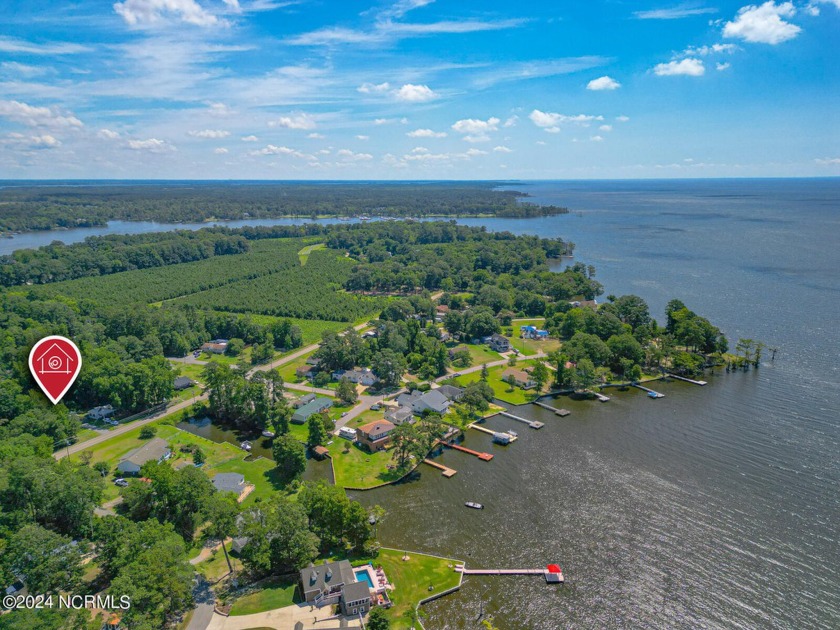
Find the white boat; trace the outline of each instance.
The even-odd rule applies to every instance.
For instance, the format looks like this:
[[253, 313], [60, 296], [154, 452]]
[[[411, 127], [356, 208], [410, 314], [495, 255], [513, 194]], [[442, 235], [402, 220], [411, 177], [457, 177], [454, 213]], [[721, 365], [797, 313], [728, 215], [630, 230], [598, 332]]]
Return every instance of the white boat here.
[[262, 431], [262, 436], [268, 438], [273, 438], [275, 437], [275, 433], [271, 431], [267, 430], [263, 430], [265, 431]]
[[477, 509], [484, 509], [484, 508], [483, 504], [478, 503], [469, 501], [465, 502], [465, 506], [470, 508]]
[[508, 430], [507, 433], [512, 436], [514, 437], [518, 437], [518, 433], [513, 430]]
[[251, 443], [248, 441], [244, 441], [240, 443], [240, 448], [246, 451], [251, 451], [252, 447]]

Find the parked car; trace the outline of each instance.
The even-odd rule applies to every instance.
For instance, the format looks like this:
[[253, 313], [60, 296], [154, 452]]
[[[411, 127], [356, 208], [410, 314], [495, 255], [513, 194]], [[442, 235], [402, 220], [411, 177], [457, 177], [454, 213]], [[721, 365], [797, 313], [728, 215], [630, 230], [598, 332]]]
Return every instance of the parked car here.
[[378, 403], [376, 403], [371, 406], [371, 410], [376, 411], [380, 410], [381, 409], [381, 405]]
[[349, 412], [346, 411], [342, 412], [340, 417], [345, 417], [348, 413]]
[[115, 485], [122, 487], [126, 487], [129, 485], [127, 480], [123, 478], [117, 478], [114, 482]]

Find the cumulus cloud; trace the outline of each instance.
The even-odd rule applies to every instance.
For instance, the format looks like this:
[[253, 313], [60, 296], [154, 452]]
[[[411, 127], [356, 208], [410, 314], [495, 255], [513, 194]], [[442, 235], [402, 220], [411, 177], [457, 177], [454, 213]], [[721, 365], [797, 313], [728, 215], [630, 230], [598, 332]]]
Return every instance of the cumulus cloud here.
[[501, 122], [499, 118], [491, 117], [486, 120], [474, 119], [462, 119], [455, 122], [451, 127], [455, 131], [463, 135], [463, 139], [469, 142], [484, 142], [490, 140], [489, 133], [497, 131], [498, 127]]
[[109, 129], [103, 127], [97, 134], [98, 137], [103, 139], [110, 140], [114, 140], [120, 137], [119, 133]]
[[188, 135], [198, 138], [213, 139], [219, 139], [227, 137], [230, 135], [230, 132], [225, 130], [218, 130], [206, 129], [197, 131], [193, 130], [188, 132]]
[[356, 89], [357, 91], [364, 94], [376, 94], [383, 93], [387, 92], [390, 88], [390, 83], [386, 82], [378, 84], [368, 83], [364, 83]]
[[734, 44], [723, 44], [717, 43], [710, 46], [706, 45], [698, 47], [689, 47], [679, 56], [708, 56], [712, 54], [722, 54], [735, 52], [739, 48]]
[[323, 139], [326, 137], [325, 136], [319, 133], [315, 132], [307, 134], [307, 138], [312, 139]]
[[214, 154], [221, 155], [229, 153], [227, 148], [219, 147], [221, 148], [215, 148], [214, 150]]
[[10, 100], [8, 101], [0, 101], [0, 116], [21, 124], [34, 127], [67, 128], [78, 128], [83, 127], [83, 123], [76, 117], [68, 113], [63, 113], [55, 107], [37, 107], [18, 101]]
[[221, 22], [216, 16], [206, 10], [194, 0], [126, 0], [114, 4], [113, 7], [116, 13], [121, 16], [126, 23], [133, 26], [159, 23], [173, 17], [179, 21], [199, 26], [211, 26]]
[[285, 146], [278, 146], [270, 144], [259, 150], [252, 151], [249, 155], [256, 156], [283, 155], [309, 160], [314, 158], [313, 156]]
[[723, 71], [729, 68], [730, 68], [731, 64], [727, 62], [723, 63], [718, 62], [716, 65], [716, 70], [719, 71]]
[[723, 30], [724, 37], [741, 39], [751, 43], [764, 43], [775, 45], [794, 38], [801, 32], [801, 28], [783, 19], [793, 17], [797, 11], [792, 2], [784, 2], [777, 5], [773, 0], [769, 0], [759, 6], [749, 5], [741, 8], [734, 20], [726, 23]]
[[603, 137], [599, 135], [595, 135], [595, 136], [590, 137], [590, 141], [595, 142], [601, 142], [605, 139]]
[[249, 135], [241, 137], [242, 142], [256, 142], [259, 140], [257, 136], [253, 135]]
[[618, 115], [615, 120], [619, 122], [627, 122], [631, 119], [628, 116], [624, 115]]
[[519, 119], [518, 115], [513, 115], [508, 118], [504, 121], [503, 127], [507, 128], [514, 127], [517, 123]]
[[529, 116], [530, 120], [537, 126], [549, 133], [559, 133], [562, 124], [572, 124], [587, 127], [593, 122], [603, 120], [603, 116], [587, 115], [583, 114], [575, 115], [566, 115], [558, 113], [544, 112], [540, 110], [534, 109]]
[[447, 137], [447, 132], [436, 132], [431, 129], [425, 128], [421, 128], [406, 133], [407, 137], [418, 138], [442, 138]]
[[336, 155], [346, 160], [357, 161], [368, 161], [373, 159], [372, 155], [368, 153], [356, 153], [351, 150], [347, 149], [342, 149], [337, 151]]
[[701, 59], [693, 58], [687, 58], [677, 61], [676, 60], [666, 63], [661, 63], [655, 66], [653, 70], [657, 76], [676, 76], [680, 75], [695, 76], [702, 76], [705, 72], [705, 67]]
[[316, 126], [315, 120], [309, 115], [305, 113], [302, 113], [298, 115], [280, 117], [279, 119], [273, 121], [269, 121], [268, 125], [271, 127], [281, 127], [296, 130], [310, 130], [315, 128]]
[[370, 136], [366, 135], [358, 134], [360, 135], [356, 135], [355, 137], [357, 140], [366, 141], [370, 139]]
[[610, 125], [606, 124], [599, 126], [599, 130], [603, 132], [611, 132], [614, 128]]
[[493, 151], [499, 153], [511, 153], [512, 149], [508, 148], [507, 146], [500, 145], [495, 147], [494, 147]]
[[139, 140], [135, 139], [129, 140], [127, 145], [131, 150], [146, 151], [154, 153], [162, 153], [176, 150], [175, 147], [163, 140], [155, 138], [151, 138], [146, 140]]
[[34, 136], [28, 136], [18, 133], [9, 133], [6, 139], [0, 141], [0, 144], [14, 145], [17, 149], [24, 150], [34, 150], [51, 149], [60, 147], [62, 143], [52, 135], [46, 134]]
[[402, 102], [424, 102], [432, 100], [438, 97], [438, 94], [431, 89], [426, 85], [406, 84], [392, 92], [395, 99]]
[[618, 81], [606, 75], [592, 80], [587, 84], [586, 89], [595, 91], [612, 90], [618, 89], [621, 85]]

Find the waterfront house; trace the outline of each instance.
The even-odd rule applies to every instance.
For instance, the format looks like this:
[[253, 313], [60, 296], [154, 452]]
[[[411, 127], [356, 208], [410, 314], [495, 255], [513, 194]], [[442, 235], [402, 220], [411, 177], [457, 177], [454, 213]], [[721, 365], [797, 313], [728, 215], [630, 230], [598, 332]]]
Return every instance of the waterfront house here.
[[507, 368], [502, 374], [502, 380], [505, 382], [510, 382], [510, 379], [513, 378], [514, 384], [523, 389], [529, 389], [535, 387], [536, 383], [528, 372], [515, 368]]
[[490, 348], [496, 351], [501, 353], [510, 351], [510, 344], [509, 340], [505, 337], [495, 332], [490, 338], [487, 344]]
[[462, 398], [464, 393], [464, 389], [462, 388], [450, 385], [442, 385], [436, 390], [446, 397], [449, 401], [453, 402], [457, 402]]
[[428, 411], [438, 413], [442, 415], [448, 412], [451, 402], [438, 388], [424, 393], [413, 402], [412, 407], [415, 413], [420, 414]]
[[147, 443], [131, 452], [118, 463], [117, 467], [118, 471], [123, 474], [130, 474], [135, 475], [139, 473], [142, 465], [149, 461], [162, 461], [171, 457], [171, 451], [166, 440], [159, 438], [151, 438]]
[[356, 616], [366, 614], [371, 608], [371, 593], [367, 583], [358, 581], [351, 565], [346, 559], [336, 562], [325, 562], [317, 566], [313, 564], [300, 571], [301, 594], [306, 602], [317, 607], [339, 605], [343, 614]]
[[242, 501], [247, 495], [247, 491], [251, 486], [247, 484], [243, 475], [238, 473], [219, 473], [213, 477], [211, 481], [218, 492], [234, 492], [237, 496], [237, 501]]
[[409, 406], [402, 406], [393, 408], [385, 413], [385, 419], [398, 426], [404, 423], [412, 423], [414, 415], [413, 409]]
[[357, 441], [368, 449], [372, 453], [385, 449], [391, 442], [390, 433], [394, 430], [395, 426], [391, 421], [383, 420], [374, 421], [357, 428]]
[[291, 419], [291, 422], [298, 424], [303, 424], [307, 422], [310, 417], [315, 414], [319, 414], [333, 405], [330, 399], [323, 397], [317, 397], [296, 410]]

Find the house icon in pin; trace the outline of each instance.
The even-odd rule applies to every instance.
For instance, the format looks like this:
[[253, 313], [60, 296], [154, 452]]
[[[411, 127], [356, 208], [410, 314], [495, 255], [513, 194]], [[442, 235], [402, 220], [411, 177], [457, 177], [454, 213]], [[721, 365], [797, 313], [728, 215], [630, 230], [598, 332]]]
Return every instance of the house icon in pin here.
[[58, 374], [70, 374], [74, 372], [70, 365], [75, 361], [75, 358], [66, 353], [58, 344], [54, 343], [36, 359], [38, 366], [37, 371], [41, 374]]

